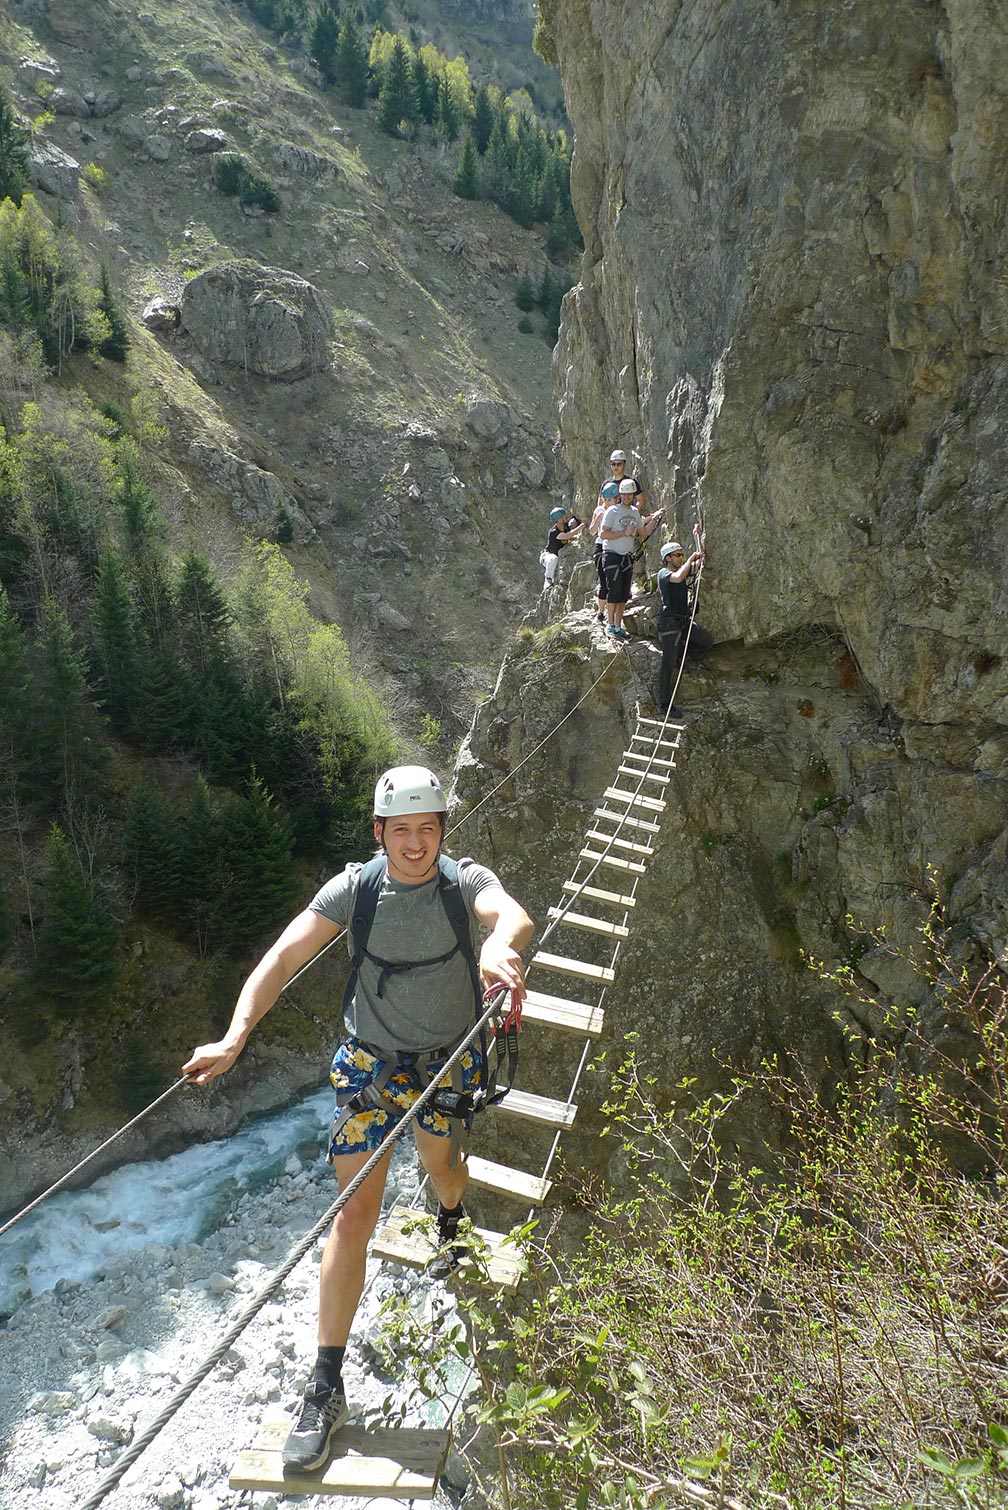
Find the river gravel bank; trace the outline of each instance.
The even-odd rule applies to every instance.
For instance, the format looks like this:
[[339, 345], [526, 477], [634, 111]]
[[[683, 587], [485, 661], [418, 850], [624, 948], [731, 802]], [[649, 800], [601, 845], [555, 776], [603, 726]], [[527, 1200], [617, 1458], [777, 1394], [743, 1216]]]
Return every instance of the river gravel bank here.
[[[0, 1331], [3, 1386], [0, 1390], [0, 1506], [12, 1510], [73, 1510], [89, 1497], [127, 1443], [144, 1428], [208, 1353], [234, 1317], [335, 1198], [335, 1182], [322, 1161], [291, 1154], [279, 1179], [265, 1189], [237, 1195], [217, 1229], [201, 1240], [170, 1247], [156, 1243], [110, 1258], [86, 1281], [58, 1280], [54, 1287], [19, 1300]], [[104, 1502], [113, 1510], [267, 1510], [308, 1500], [232, 1491], [226, 1481], [238, 1452], [252, 1441], [267, 1406], [295, 1409], [314, 1360], [319, 1243], [305, 1258]], [[377, 1408], [388, 1395], [409, 1396], [413, 1361], [403, 1357], [389, 1368], [376, 1349], [385, 1328], [377, 1310], [389, 1293], [407, 1294], [414, 1314], [439, 1326], [456, 1302], [448, 1290], [410, 1271], [374, 1264], [348, 1352], [344, 1376], [352, 1411]], [[461, 1461], [452, 1454], [435, 1506], [474, 1509], [482, 1503]], [[412, 1144], [395, 1155], [386, 1199], [409, 1203], [418, 1190], [418, 1170]], [[409, 1408], [405, 1425], [433, 1425], [428, 1408], [418, 1404]], [[375, 1510], [400, 1502], [373, 1499], [342, 1502]]]

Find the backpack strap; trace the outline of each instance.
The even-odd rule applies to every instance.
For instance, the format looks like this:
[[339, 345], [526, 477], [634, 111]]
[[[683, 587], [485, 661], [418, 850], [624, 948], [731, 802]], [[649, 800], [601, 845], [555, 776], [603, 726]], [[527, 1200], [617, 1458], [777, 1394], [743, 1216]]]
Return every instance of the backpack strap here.
[[386, 871], [386, 856], [381, 852], [361, 867], [357, 876], [357, 884], [348, 929], [348, 948], [351, 958], [351, 966], [342, 1001], [342, 1009], [344, 1017], [350, 1006], [356, 987], [360, 966], [367, 952], [367, 945], [374, 919], [381, 887]]

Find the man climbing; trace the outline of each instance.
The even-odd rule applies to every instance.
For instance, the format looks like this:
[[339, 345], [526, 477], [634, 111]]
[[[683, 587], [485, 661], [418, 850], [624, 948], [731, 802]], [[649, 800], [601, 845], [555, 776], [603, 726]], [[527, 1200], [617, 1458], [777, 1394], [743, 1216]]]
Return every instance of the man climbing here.
[[[524, 970], [520, 952], [531, 936], [534, 924], [492, 871], [467, 858], [455, 863], [441, 853], [447, 804], [437, 777], [425, 767], [403, 766], [387, 771], [376, 784], [373, 833], [381, 851], [366, 868], [353, 863], [327, 882], [269, 949], [244, 983], [225, 1037], [196, 1049], [182, 1071], [201, 1085], [232, 1067], [257, 1022], [268, 1012], [291, 977], [344, 929], [358, 933], [358, 950], [344, 1001], [345, 1039], [336, 1049], [330, 1075], [338, 1096], [328, 1156], [343, 1192], [473, 1026], [479, 988], [498, 983], [524, 994]], [[364, 1285], [368, 1243], [379, 1218], [391, 1149], [335, 1218], [321, 1262], [317, 1361], [298, 1418], [287, 1439], [282, 1460], [290, 1470], [308, 1471], [326, 1461], [332, 1435], [349, 1417], [341, 1373], [349, 1332]], [[441, 1246], [434, 1272], [448, 1273], [460, 1256], [452, 1244], [464, 1214], [462, 1201], [468, 1178], [465, 1161], [457, 1157], [449, 1119], [427, 1106], [414, 1124], [415, 1143], [438, 1197], [437, 1229]], [[479, 1083], [481, 1056], [475, 1045], [462, 1056], [455, 1084], [447, 1077], [444, 1085], [465, 1092]], [[476, 959], [472, 935], [474, 923], [489, 930]], [[366, 931], [365, 899], [372, 919]]]
[[540, 559], [544, 569], [543, 591], [553, 586], [557, 577], [560, 550], [567, 544], [577, 539], [584, 527], [584, 522], [573, 513], [564, 508], [558, 507], [550, 511], [550, 528], [546, 546]]
[[602, 485], [596, 506], [589, 525], [589, 530], [595, 541], [593, 552], [593, 562], [598, 582], [597, 611], [597, 621], [601, 624], [606, 623], [606, 581], [603, 573], [602, 562], [604, 546], [600, 533], [605, 511], [618, 499], [619, 485], [614, 479], [610, 479]]
[[[660, 553], [662, 566], [657, 575], [657, 588], [659, 597], [658, 628], [662, 649], [659, 683], [658, 706], [660, 711], [678, 716], [680, 711], [671, 701], [673, 682], [682, 658], [690, 616], [689, 585], [706, 560], [699, 548], [685, 561], [683, 547], [678, 542], [672, 541], [662, 545]], [[710, 635], [694, 623], [689, 639], [690, 651], [696, 651], [708, 648], [712, 642]]]
[[638, 486], [634, 479], [625, 478], [619, 484], [619, 497], [603, 514], [599, 535], [603, 547], [602, 570], [606, 591], [607, 635], [620, 640], [628, 640], [629, 636], [622, 626], [623, 613], [631, 594], [634, 552], [639, 539], [647, 535], [661, 516], [661, 509], [644, 519], [635, 505]]

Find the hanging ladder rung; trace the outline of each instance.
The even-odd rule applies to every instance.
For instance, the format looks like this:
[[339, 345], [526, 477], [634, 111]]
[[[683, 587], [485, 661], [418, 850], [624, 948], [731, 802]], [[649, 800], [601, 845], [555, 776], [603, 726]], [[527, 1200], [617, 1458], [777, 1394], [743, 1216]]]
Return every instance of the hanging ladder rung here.
[[[437, 1245], [436, 1230], [432, 1219], [425, 1219], [414, 1209], [396, 1205], [375, 1233], [371, 1246], [372, 1254], [414, 1268], [425, 1268], [433, 1256]], [[523, 1259], [515, 1244], [506, 1244], [506, 1235], [474, 1227], [474, 1234], [487, 1248], [483, 1255], [464, 1258], [456, 1274], [458, 1278], [486, 1282], [511, 1294], [517, 1290], [523, 1268]]]
[[329, 1464], [306, 1473], [285, 1472], [281, 1453], [294, 1421], [275, 1406], [265, 1415], [253, 1444], [239, 1454], [228, 1480], [232, 1489], [273, 1493], [277, 1495], [321, 1495], [386, 1500], [390, 1498], [428, 1502], [433, 1500], [451, 1443], [451, 1431], [420, 1428], [371, 1428], [349, 1425], [342, 1427], [334, 1438]]
[[625, 802], [631, 806], [641, 807], [649, 811], [656, 812], [664, 811], [667, 805], [663, 799], [635, 792], [629, 792], [617, 787], [607, 787], [604, 793], [605, 799], [617, 800]]
[[615, 846], [620, 849], [627, 850], [633, 853], [648, 856], [652, 856], [655, 852], [653, 848], [630, 841], [621, 839], [594, 829], [587, 832], [586, 839], [593, 840]]
[[595, 1038], [600, 1037], [604, 1023], [604, 1013], [601, 1007], [576, 1002], [528, 989], [523, 1003], [522, 1014], [523, 1024], [531, 1022], [562, 1031]]
[[623, 939], [629, 938], [629, 930], [624, 926], [615, 924], [605, 920], [569, 911], [565, 912], [560, 908], [550, 907], [547, 915], [552, 919], [559, 919], [565, 924], [607, 936]]
[[579, 853], [580, 858], [590, 862], [599, 863], [639, 876], [646, 875], [646, 867], [642, 863], [625, 859], [610, 853], [601, 853], [585, 847]]
[[621, 827], [648, 832], [652, 834], [660, 833], [660, 825], [640, 819], [630, 817], [625, 813], [603, 808], [595, 808], [594, 817], [613, 822]]
[[573, 1125], [577, 1108], [573, 1104], [512, 1089], [493, 1108], [493, 1112], [509, 1114], [523, 1120], [558, 1129], [568, 1129]]
[[614, 971], [610, 968], [587, 962], [554, 955], [549, 953], [537, 952], [533, 957], [531, 964], [584, 979], [589, 979], [604, 983], [612, 983], [615, 978]]
[[562, 890], [577, 893], [593, 900], [609, 903], [627, 909], [634, 908], [636, 904], [635, 898], [629, 894], [614, 892], [605, 889], [583, 885], [574, 880], [568, 880], [563, 883]]
[[647, 727], [662, 728], [667, 730], [672, 729], [683, 732], [686, 726], [662, 720], [656, 720], [641, 716], [638, 716], [637, 721], [638, 725]]
[[631, 743], [636, 742], [644, 743], [653, 746], [664, 746], [672, 750], [678, 749], [680, 743], [678, 739], [673, 741], [640, 734], [635, 732], [631, 737]]
[[668, 775], [656, 772], [647, 771], [621, 764], [618, 768], [618, 773], [633, 777], [637, 779], [643, 779], [658, 783], [663, 786], [670, 784], [671, 779]]
[[548, 1198], [552, 1185], [551, 1180], [530, 1173], [470, 1155], [466, 1161], [470, 1183], [480, 1188], [487, 1189], [513, 1197], [533, 1206], [542, 1206]]
[[674, 769], [676, 764], [674, 759], [661, 757], [651, 754], [626, 750], [621, 758], [637, 760], [650, 767], [659, 767], [665, 769]]

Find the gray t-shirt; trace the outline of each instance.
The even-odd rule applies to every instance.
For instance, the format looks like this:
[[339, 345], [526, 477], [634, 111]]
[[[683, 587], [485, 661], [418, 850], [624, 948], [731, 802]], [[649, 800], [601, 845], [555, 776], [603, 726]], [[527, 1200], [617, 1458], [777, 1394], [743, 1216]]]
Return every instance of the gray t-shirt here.
[[[366, 957], [362, 962], [354, 995], [346, 1015], [346, 1031], [381, 1050], [410, 1052], [454, 1044], [474, 1022], [473, 986], [465, 958], [461, 950], [448, 961], [392, 974], [386, 978], [382, 997], [377, 996], [381, 968]], [[434, 959], [449, 952], [455, 945], [455, 935], [439, 896], [439, 880], [437, 876], [419, 886], [396, 883], [385, 874], [367, 947], [371, 955], [394, 962]], [[309, 904], [310, 909], [347, 928], [361, 866], [354, 862], [326, 883]], [[495, 873], [468, 858], [458, 860], [460, 890], [470, 917], [470, 933], [473, 938], [474, 902], [483, 892], [504, 889]]]
[[630, 554], [636, 547], [635, 535], [641, 524], [641, 517], [637, 509], [617, 503], [608, 508], [603, 517], [601, 527], [610, 530], [617, 530], [624, 532], [616, 538], [602, 539], [603, 551], [618, 554]]

